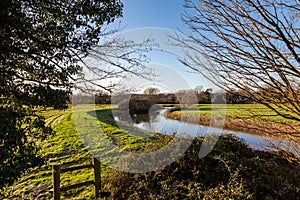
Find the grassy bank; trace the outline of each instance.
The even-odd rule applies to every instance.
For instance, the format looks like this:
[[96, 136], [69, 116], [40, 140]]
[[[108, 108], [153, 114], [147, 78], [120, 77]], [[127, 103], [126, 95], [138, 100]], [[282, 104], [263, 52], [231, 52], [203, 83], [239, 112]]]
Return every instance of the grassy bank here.
[[[40, 147], [40, 155], [44, 158], [45, 162], [44, 164], [33, 169], [29, 169], [24, 175], [11, 186], [0, 192], [0, 199], [52, 199], [52, 193], [50, 191], [52, 187], [52, 179], [51, 164], [57, 163], [61, 163], [63, 167], [73, 166], [87, 164], [91, 163], [92, 154], [88, 150], [78, 133], [74, 121], [74, 113], [72, 113], [72, 108], [64, 111], [52, 110], [42, 111], [42, 113], [46, 118], [46, 123], [50, 126], [54, 127], [55, 135], [50, 137], [46, 140], [39, 143]], [[167, 136], [161, 136], [154, 133], [151, 137], [143, 138], [137, 137], [133, 134], [127, 133], [117, 127], [112, 117], [110, 106], [98, 106], [96, 111], [100, 127], [107, 135], [110, 140], [124, 150], [139, 152], [142, 151], [149, 151], [157, 149], [161, 145], [165, 145], [171, 138]], [[61, 177], [61, 184], [63, 186], [77, 183], [89, 180], [93, 180], [93, 171], [89, 169], [84, 169], [84, 170], [63, 174]], [[94, 197], [93, 186], [81, 188], [62, 193], [62, 199], [93, 199]], [[110, 175], [114, 170], [102, 165], [103, 186], [105, 190], [107, 185], [105, 183], [106, 177]], [[82, 116], [86, 115], [90, 110], [82, 110]]]
[[239, 131], [253, 134], [266, 135], [270, 135], [275, 136], [284, 137], [288, 134], [293, 136], [295, 140], [300, 136], [299, 132], [300, 128], [300, 123], [292, 120], [286, 119], [278, 115], [273, 111], [263, 105], [257, 104], [230, 104], [226, 105], [218, 104], [213, 105], [209, 104], [201, 104], [196, 107], [179, 111], [170, 112], [166, 113], [167, 117], [172, 119], [185, 121], [199, 124], [207, 126], [210, 125], [212, 116], [220, 117], [225, 117], [225, 120], [223, 128], [228, 130]]
[[[44, 113], [47, 119], [47, 123], [53, 126], [56, 133], [55, 135], [40, 143], [41, 148], [40, 153], [46, 162], [43, 165], [29, 170], [12, 186], [8, 187], [4, 192], [2, 198], [9, 199], [50, 199], [51, 195], [50, 190], [52, 186], [51, 164], [59, 162], [66, 166], [87, 163], [89, 162], [90, 155], [84, 146], [76, 132], [72, 118], [71, 110], [63, 111], [49, 110]], [[78, 182], [78, 180], [82, 181], [91, 178], [93, 174], [86, 170], [72, 174], [67, 174], [62, 177], [62, 185]], [[81, 190], [74, 191], [72, 195], [67, 193], [63, 194], [63, 198], [71, 197], [78, 194], [92, 198], [92, 187]]]
[[[102, 186], [104, 190], [111, 192], [111, 199], [223, 199], [227, 198], [236, 199], [295, 199], [300, 196], [300, 173], [299, 164], [295, 162], [290, 162], [275, 154], [255, 151], [233, 136], [228, 135], [221, 137], [214, 149], [209, 155], [202, 159], [197, 156], [203, 140], [201, 137], [197, 138], [183, 156], [175, 162], [158, 171], [138, 174], [120, 172], [102, 165]], [[40, 144], [41, 148], [40, 153], [46, 161], [43, 165], [29, 170], [17, 181], [2, 192], [1, 199], [49, 199], [53, 196], [49, 191], [51, 187], [51, 164], [59, 162], [66, 166], [90, 163], [92, 156], [78, 134], [74, 121], [74, 115], [71, 110], [61, 111], [49, 110], [43, 114], [48, 118], [47, 122], [54, 127], [56, 134]], [[146, 138], [142, 138], [130, 133], [125, 132], [116, 126], [109, 107], [102, 106], [97, 108], [97, 117], [101, 128], [109, 139], [116, 145], [125, 150], [136, 152], [145, 152], [154, 151], [167, 144], [173, 137], [165, 136], [157, 134], [151, 134]], [[86, 170], [63, 174], [61, 178], [63, 185], [85, 181], [93, 178], [92, 170]], [[81, 188], [62, 193], [62, 199], [94, 199], [93, 186]], [[88, 110], [82, 110], [82, 116], [88, 114]]]
[[299, 180], [300, 176], [299, 165], [296, 163], [291, 163], [282, 158], [271, 153], [265, 153], [252, 150], [234, 136], [226, 135], [221, 137], [212, 151], [205, 158], [200, 159], [198, 155], [203, 139], [200, 137], [195, 139], [193, 143], [181, 158], [177, 160], [170, 165], [158, 171], [141, 174], [134, 174], [117, 172], [111, 177], [110, 182], [113, 199], [212, 199], [299, 199], [300, 193], [300, 185]]

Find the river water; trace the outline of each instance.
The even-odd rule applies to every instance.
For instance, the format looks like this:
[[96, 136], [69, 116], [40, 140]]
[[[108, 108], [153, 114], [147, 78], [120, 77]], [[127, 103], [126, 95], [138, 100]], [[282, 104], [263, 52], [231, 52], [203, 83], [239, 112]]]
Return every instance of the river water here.
[[[137, 115], [133, 117], [133, 126], [134, 126], [142, 130], [169, 135], [176, 133], [177, 134], [188, 134], [195, 137], [200, 136], [204, 136], [208, 133], [214, 133], [219, 135], [226, 134], [231, 134], [235, 135], [241, 139], [247, 144], [251, 147], [258, 150], [265, 150], [267, 151], [274, 150], [274, 144], [282, 149], [295, 149], [290, 151], [296, 156], [300, 157], [299, 153], [300, 149], [299, 144], [291, 143], [287, 141], [274, 138], [266, 137], [261, 135], [257, 135], [240, 132], [233, 131], [229, 130], [225, 130], [199, 125], [189, 123], [170, 119], [165, 117], [163, 113], [167, 110], [166, 108], [156, 112], [156, 114], [152, 114], [149, 116], [141, 115]], [[293, 148], [290, 147], [293, 146]]]

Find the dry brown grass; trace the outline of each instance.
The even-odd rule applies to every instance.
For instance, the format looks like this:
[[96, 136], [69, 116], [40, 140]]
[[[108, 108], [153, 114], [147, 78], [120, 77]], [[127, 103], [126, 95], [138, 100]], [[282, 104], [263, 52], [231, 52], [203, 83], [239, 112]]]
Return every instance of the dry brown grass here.
[[[224, 121], [223, 129], [235, 131], [239, 132], [243, 132], [258, 135], [262, 135], [268, 137], [274, 137], [280, 139], [291, 141], [298, 143], [300, 142], [300, 124], [295, 122], [296, 123], [288, 122], [290, 123], [284, 122], [279, 122], [269, 121], [262, 119], [241, 119], [229, 117], [226, 117]], [[176, 113], [167, 111], [165, 114], [166, 117], [171, 119], [207, 126], [214, 126], [212, 122], [212, 117], [208, 115], [202, 115], [198, 116], [192, 115], [186, 115], [188, 114], [182, 115], [176, 111]]]

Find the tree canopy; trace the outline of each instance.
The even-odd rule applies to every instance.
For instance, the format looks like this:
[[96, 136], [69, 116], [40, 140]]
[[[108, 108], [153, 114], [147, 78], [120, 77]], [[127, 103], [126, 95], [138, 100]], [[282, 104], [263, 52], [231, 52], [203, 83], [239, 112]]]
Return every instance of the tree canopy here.
[[36, 140], [47, 136], [53, 131], [45, 125], [44, 118], [37, 114], [36, 110], [37, 106], [53, 107], [61, 109], [66, 108], [72, 86], [72, 78], [80, 69], [79, 61], [86, 57], [92, 46], [98, 43], [103, 33], [103, 27], [122, 15], [122, 4], [117, 0], [68, 0], [64, 1], [58, 0], [47, 1], [41, 0], [30, 1], [26, 0], [0, 0], [0, 7], [0, 47], [1, 51], [0, 58], [0, 175], [0, 187], [11, 182], [27, 168], [38, 164], [41, 160], [36, 157], [37, 149]]
[[[225, 1], [219, 0], [185, 0], [184, 6], [187, 11], [183, 14], [182, 19], [190, 31], [184, 39], [177, 37], [173, 37], [178, 45], [186, 49], [186, 57], [180, 61], [197, 72], [200, 73], [221, 88], [232, 94], [237, 92], [247, 99], [265, 105], [278, 115], [288, 119], [288, 123], [282, 122], [287, 129], [277, 129], [278, 134], [284, 138], [295, 141], [295, 147], [299, 138], [299, 125], [296, 123], [300, 121], [300, 13], [299, 1], [294, 0], [290, 1], [280, 0], [229, 0]], [[253, 113], [254, 117], [264, 117]], [[264, 130], [262, 126], [256, 128]], [[290, 122], [295, 122], [292, 126]]]
[[300, 120], [299, 84], [300, 76], [299, 66], [300, 64], [300, 40], [299, 36], [300, 27], [299, 4], [295, 1], [288, 1], [278, 0], [274, 1], [266, 0], [261, 1], [255, 0], [237, 0], [221, 1], [217, 0], [211, 1], [200, 1], [186, 0], [184, 7], [189, 10], [182, 18], [184, 22], [191, 31], [191, 34], [184, 40], [178, 39], [180, 45], [188, 49], [186, 59], [182, 62], [211, 80], [220, 87], [228, 91], [236, 90], [243, 91], [246, 96], [257, 102], [264, 104], [279, 114], [289, 119]]
[[191, 31], [191, 34], [187, 35], [187, 39], [181, 40], [177, 38], [179, 45], [188, 49], [186, 58], [182, 62], [203, 75], [220, 87], [228, 91], [237, 90], [242, 91], [248, 97], [257, 102], [264, 104], [279, 114], [289, 119], [300, 120], [299, 84], [300, 76], [300, 9], [299, 5], [297, 1], [271, 0], [234, 0], [222, 1], [218, 0], [208, 1], [202, 1], [186, 0], [184, 5], [188, 12], [182, 16], [183, 21]]

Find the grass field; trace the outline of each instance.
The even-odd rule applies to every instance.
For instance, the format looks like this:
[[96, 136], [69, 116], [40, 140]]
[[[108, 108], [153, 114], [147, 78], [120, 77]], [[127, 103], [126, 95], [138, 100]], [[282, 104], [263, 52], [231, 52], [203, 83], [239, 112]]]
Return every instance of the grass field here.
[[[257, 152], [248, 147], [236, 138], [229, 136], [225, 136], [220, 138], [213, 152], [203, 159], [199, 159], [198, 152], [203, 138], [198, 138], [184, 155], [178, 160], [170, 165], [158, 171], [140, 174], [123, 173], [102, 165], [102, 186], [104, 190], [112, 192], [112, 199], [193, 199], [197, 198], [206, 199], [272, 199], [277, 198], [285, 199], [294, 198], [300, 195], [300, 186], [297, 180], [300, 176], [299, 165], [286, 160], [270, 153]], [[40, 143], [40, 155], [44, 158], [45, 162], [42, 166], [31, 169], [12, 185], [5, 189], [0, 195], [1, 199], [49, 199], [53, 196], [49, 192], [52, 186], [51, 164], [59, 162], [66, 166], [72, 166], [90, 163], [92, 154], [79, 136], [74, 121], [74, 114], [71, 109], [63, 111], [49, 110], [42, 112], [48, 124], [53, 127], [57, 133]], [[117, 127], [112, 117], [110, 107], [106, 106], [98, 106], [96, 111], [99, 125], [110, 140], [122, 149], [135, 152], [147, 151], [154, 151], [167, 144], [172, 138], [168, 136], [153, 134], [146, 138], [138, 137]], [[93, 171], [88, 169], [69, 173], [64, 173], [61, 178], [61, 185], [67, 185], [93, 179]], [[94, 199], [93, 185], [62, 193], [62, 199]], [[80, 114], [84, 117], [88, 114], [89, 110], [83, 108]], [[201, 106], [204, 112], [209, 114], [209, 107]], [[234, 114], [233, 110], [237, 110], [237, 107], [232, 107], [232, 115]], [[186, 111], [191, 113], [200, 111]]]
[[[56, 134], [50, 137], [46, 140], [39, 143], [40, 149], [40, 155], [45, 159], [46, 163], [40, 167], [33, 169], [22, 177], [11, 187], [6, 190], [3, 194], [8, 199], [14, 198], [19, 199], [47, 199], [51, 198], [51, 193], [48, 193], [52, 187], [52, 183], [51, 164], [56, 163], [60, 163], [65, 167], [69, 166], [87, 164], [91, 162], [92, 154], [84, 144], [77, 132], [76, 126], [74, 123], [74, 114], [71, 108], [63, 111], [50, 109], [40, 112], [45, 116], [47, 124], [54, 128]], [[110, 106], [97, 106], [97, 113], [99, 120], [99, 124], [101, 128], [108, 136], [112, 140], [124, 150], [136, 151], [140, 151], [148, 149], [155, 149], [169, 141], [169, 137], [161, 138], [154, 135], [145, 139], [142, 139], [124, 131], [117, 127], [111, 116]], [[93, 180], [93, 171], [90, 169], [85, 169], [77, 172], [62, 174], [61, 179], [61, 185], [69, 185], [89, 180]], [[82, 188], [62, 193], [62, 199], [66, 198], [85, 199], [94, 199], [93, 185], [88, 187]], [[102, 166], [102, 179], [109, 175], [110, 170], [108, 167]], [[82, 108], [80, 115], [86, 115], [89, 110]]]
[[[219, 113], [223, 115], [224, 114], [228, 117], [232, 118], [241, 119], [261, 119], [276, 122], [290, 122], [291, 120], [283, 118], [283, 117], [278, 115], [276, 112], [271, 110], [265, 106], [260, 104], [201, 104], [196, 108], [194, 108], [186, 110], [182, 110], [181, 112], [186, 114], [197, 115], [199, 114], [205, 116], [209, 116], [213, 113], [212, 112], [216, 115]], [[176, 111], [173, 113], [178, 113], [181, 111]]]
[[[52, 196], [49, 192], [52, 186], [51, 164], [59, 162], [67, 166], [69, 165], [84, 164], [89, 162], [90, 154], [86, 149], [77, 133], [73, 122], [71, 109], [69, 109], [64, 111], [52, 110], [43, 111], [42, 113], [46, 118], [46, 122], [53, 127], [56, 133], [54, 136], [50, 136], [47, 140], [43, 141], [39, 144], [41, 149], [40, 154], [46, 162], [41, 166], [31, 170], [17, 181], [12, 188], [9, 188], [5, 193], [7, 199], [15, 198], [16, 199], [48, 199]], [[64, 174], [61, 179], [63, 185], [93, 178], [92, 171], [82, 170], [83, 171], [71, 174]], [[93, 187], [89, 187], [82, 190], [73, 191], [73, 193], [83, 195], [88, 197], [92, 197]], [[70, 197], [69, 193], [66, 193], [61, 197], [65, 198]]]
[[224, 118], [225, 120], [223, 128], [228, 130], [239, 131], [253, 134], [273, 136], [280, 137], [280, 138], [285, 137], [293, 136], [293, 140], [299, 141], [299, 137], [300, 123], [294, 120], [286, 119], [270, 109], [263, 105], [257, 104], [213, 104], [215, 105], [207, 104], [201, 104], [190, 108], [166, 113], [167, 117], [172, 119], [181, 120], [193, 123], [195, 123], [207, 126], [210, 125], [211, 118], [215, 116]]

